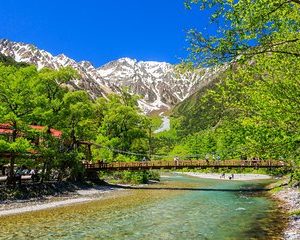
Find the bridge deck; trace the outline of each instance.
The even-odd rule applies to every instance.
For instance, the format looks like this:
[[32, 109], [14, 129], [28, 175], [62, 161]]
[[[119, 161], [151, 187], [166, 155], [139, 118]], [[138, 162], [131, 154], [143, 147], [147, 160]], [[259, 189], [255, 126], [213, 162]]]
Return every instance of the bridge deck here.
[[284, 162], [276, 160], [259, 160], [261, 161], [253, 160], [227, 160], [217, 161], [195, 160], [182, 160], [177, 162], [173, 161], [155, 161], [133, 162], [123, 162], [103, 163], [101, 162], [89, 164], [89, 163], [83, 165], [87, 171], [102, 171], [100, 170], [109, 171], [136, 170], [164, 169], [172, 169], [195, 168], [278, 168], [282, 167], [287, 166]]

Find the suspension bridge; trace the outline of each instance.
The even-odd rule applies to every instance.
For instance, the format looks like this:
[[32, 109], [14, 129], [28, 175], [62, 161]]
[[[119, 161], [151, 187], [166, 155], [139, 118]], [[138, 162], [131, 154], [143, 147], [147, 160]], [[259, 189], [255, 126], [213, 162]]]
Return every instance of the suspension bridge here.
[[200, 168], [198, 169], [215, 168], [215, 169], [222, 168], [278, 168], [289, 167], [285, 162], [277, 160], [217, 160], [213, 161], [205, 160], [186, 160], [166, 161], [162, 160], [160, 161], [154, 160], [156, 161], [127, 162], [118, 162], [106, 163], [102, 161], [99, 161], [95, 163], [83, 163], [84, 167], [87, 172], [108, 171], [122, 171], [129, 170], [133, 171], [140, 170], [165, 169], [185, 169], [183, 168], [191, 169]]

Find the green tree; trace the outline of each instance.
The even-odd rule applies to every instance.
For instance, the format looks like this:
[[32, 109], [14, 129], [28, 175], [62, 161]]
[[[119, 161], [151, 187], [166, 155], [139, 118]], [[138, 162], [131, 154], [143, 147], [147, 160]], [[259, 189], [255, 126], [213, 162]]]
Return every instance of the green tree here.
[[36, 108], [34, 113], [35, 117], [35, 121], [39, 123], [48, 127], [48, 131], [50, 131], [50, 128], [56, 126], [60, 121], [62, 117], [61, 115], [63, 111], [64, 103], [63, 99], [65, 95], [68, 91], [68, 87], [66, 85], [70, 80], [74, 79], [78, 76], [76, 71], [71, 68], [67, 67], [68, 68], [62, 68], [58, 70], [54, 70], [46, 68], [44, 68], [39, 72], [38, 77], [39, 80], [36, 88], [39, 95], [36, 99], [37, 108]]
[[[150, 125], [150, 121], [140, 113], [133, 100], [128, 100], [128, 94], [124, 103], [124, 96], [111, 95], [107, 101], [103, 100], [101, 108], [98, 112], [98, 116], [101, 111], [103, 112], [100, 115], [102, 119], [100, 128], [99, 129], [99, 135], [96, 142], [105, 148], [99, 150], [95, 150], [96, 157], [108, 158], [110, 159], [120, 157], [119, 155], [126, 152], [133, 152], [138, 153], [137, 158], [141, 158], [142, 155], [146, 155], [147, 150], [149, 149], [148, 138], [148, 126]], [[109, 149], [116, 149], [111, 154]], [[97, 103], [99, 106], [99, 99]]]
[[46, 135], [43, 136], [43, 143], [39, 145], [39, 150], [43, 156], [44, 163], [42, 173], [43, 179], [48, 177], [52, 166], [53, 166], [54, 159], [58, 159], [63, 160], [64, 156], [63, 152], [61, 151], [62, 139], [56, 139], [51, 136], [51, 128], [56, 127], [62, 127], [63, 125], [66, 109], [65, 110], [66, 105], [65, 100], [68, 100], [68, 88], [66, 84], [71, 80], [79, 76], [74, 69], [68, 67], [66, 68], [62, 68], [58, 70], [54, 70], [45, 68], [38, 72], [38, 82], [36, 86], [36, 92], [38, 96], [35, 99], [36, 106], [32, 120], [32, 122], [38, 123], [46, 127]]
[[227, 62], [237, 58], [244, 59], [260, 54], [269, 53], [283, 55], [288, 55], [300, 57], [299, 46], [300, 39], [299, 35], [300, 21], [300, 16], [299, 12], [300, 4], [299, 0], [258, 0], [254, 1], [246, 0], [188, 0], [184, 3], [189, 10], [193, 5], [198, 5], [201, 10], [209, 10], [212, 12], [211, 17], [211, 23], [216, 24], [218, 29], [214, 35], [210, 35], [200, 32], [195, 29], [189, 30], [189, 40], [191, 44], [190, 48], [193, 61], [197, 64], [212, 65]]
[[75, 91], [66, 93], [63, 99], [64, 105], [62, 113], [61, 125], [65, 131], [65, 133], [71, 141], [70, 146], [72, 149], [76, 149], [78, 144], [77, 145], [78, 140], [91, 140], [95, 138], [95, 134], [93, 134], [97, 128], [93, 124], [93, 117], [94, 119], [93, 110], [93, 104], [90, 98], [86, 92], [82, 91]]
[[[192, 150], [201, 144], [201, 151], [210, 149], [214, 146], [215, 151], [221, 153], [223, 158], [235, 158], [239, 156], [284, 159], [292, 162], [295, 166], [299, 166], [299, 151], [300, 147], [299, 136], [299, 118], [300, 74], [299, 70], [300, 58], [299, 32], [300, 20], [299, 8], [300, 2], [291, 0], [260, 0], [256, 1], [240, 0], [236, 1], [228, 0], [190, 0], [185, 3], [189, 9], [193, 4], [199, 5], [202, 10], [210, 9], [212, 11], [211, 22], [218, 24], [219, 28], [215, 35], [209, 36], [194, 30], [190, 30], [191, 52], [193, 64], [208, 66], [225, 63], [226, 69], [219, 81], [215, 82], [200, 94], [196, 94], [177, 109], [177, 116], [181, 120], [180, 131], [185, 134], [194, 133], [181, 142]], [[190, 119], [182, 116], [185, 110]], [[216, 143], [212, 144], [204, 139], [210, 139]], [[192, 100], [196, 104], [191, 104]]]
[[21, 134], [27, 127], [35, 108], [36, 91], [35, 90], [37, 82], [37, 72], [36, 68], [32, 66], [21, 68], [13, 66], [5, 66], [0, 63], [0, 122], [8, 124], [11, 126], [12, 132], [8, 140], [9, 144], [9, 148], [8, 151], [11, 152], [10, 167], [10, 180], [14, 180], [14, 166], [17, 153], [26, 152], [29, 148], [28, 142], [23, 138], [19, 138]]

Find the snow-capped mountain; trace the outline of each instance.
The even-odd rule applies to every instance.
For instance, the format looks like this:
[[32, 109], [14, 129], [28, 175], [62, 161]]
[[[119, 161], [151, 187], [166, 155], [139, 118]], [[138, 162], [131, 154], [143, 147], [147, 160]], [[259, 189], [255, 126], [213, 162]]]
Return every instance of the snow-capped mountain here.
[[207, 69], [201, 69], [197, 71], [181, 73], [175, 70], [175, 66], [164, 62], [143, 61], [127, 58], [122, 58], [108, 63], [103, 66], [96, 68], [88, 61], [77, 62], [63, 54], [55, 56], [30, 44], [13, 42], [8, 40], [0, 40], [0, 53], [13, 58], [19, 62], [25, 62], [35, 64], [39, 69], [46, 67], [57, 69], [68, 66], [72, 67], [79, 72], [81, 78], [70, 82], [69, 86], [75, 89], [81, 89], [85, 90], [94, 98], [101, 96], [105, 97], [112, 92], [118, 93], [122, 87], [126, 87], [131, 93], [140, 95], [139, 106], [146, 113], [154, 111], [164, 111], [175, 105], [175, 104], [184, 100], [200, 88], [208, 83], [215, 74], [213, 70]]

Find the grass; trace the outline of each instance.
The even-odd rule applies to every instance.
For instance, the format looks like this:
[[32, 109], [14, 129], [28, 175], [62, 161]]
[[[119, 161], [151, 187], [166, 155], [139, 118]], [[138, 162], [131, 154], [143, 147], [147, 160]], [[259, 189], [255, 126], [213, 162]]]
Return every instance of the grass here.
[[282, 190], [284, 188], [280, 186], [281, 187], [275, 187], [270, 190], [270, 193], [274, 194]]
[[290, 214], [292, 216], [300, 216], [300, 209], [296, 209], [298, 210], [291, 211]]

